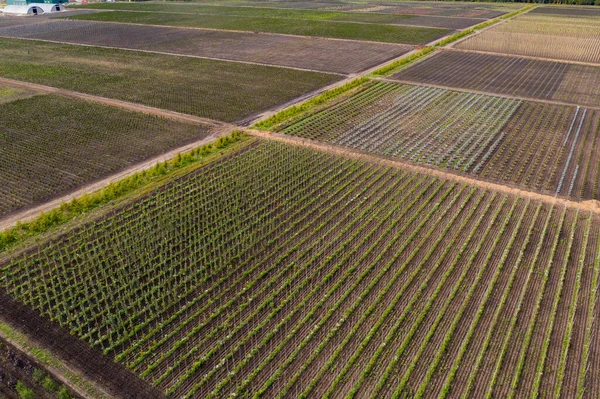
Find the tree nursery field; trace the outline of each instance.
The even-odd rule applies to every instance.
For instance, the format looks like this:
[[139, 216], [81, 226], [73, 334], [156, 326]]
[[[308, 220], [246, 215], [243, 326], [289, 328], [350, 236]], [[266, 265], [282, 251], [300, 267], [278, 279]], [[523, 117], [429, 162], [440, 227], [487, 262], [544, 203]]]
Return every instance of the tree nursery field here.
[[481, 22], [479, 18], [442, 17], [438, 16], [434, 17], [405, 14], [387, 13], [326, 11], [316, 10], [297, 9], [219, 6], [190, 3], [148, 3], [144, 4], [112, 3], [98, 3], [87, 5], [78, 6], [85, 9], [104, 10], [137, 11], [172, 13], [179, 13], [213, 15], [278, 18], [285, 19], [299, 19], [325, 21], [369, 23], [374, 24], [405, 25], [417, 25], [425, 27], [456, 29], [463, 29]]
[[580, 17], [537, 14], [526, 14], [483, 32], [456, 45], [456, 48], [481, 51], [564, 60], [594, 63], [600, 64], [600, 16], [594, 17]]
[[[600, 392], [600, 62], [596, 29], [600, 14], [597, 8], [473, 3], [382, 0], [207, 0], [186, 2], [102, 3], [77, 5], [76, 10], [39, 16], [0, 17], [0, 364], [0, 397], [19, 398], [219, 399], [224, 398], [510, 398], [599, 398]], [[55, 207], [56, 199], [77, 190], [87, 194]]]
[[400, 81], [436, 85], [454, 88], [544, 100], [553, 100], [577, 105], [599, 107], [600, 103], [600, 65], [585, 65], [500, 55], [444, 50], [393, 75], [392, 78]]
[[55, 20], [50, 22], [4, 28], [0, 28], [0, 36], [58, 41], [68, 43], [113, 47], [136, 50], [146, 50], [193, 56], [214, 58], [226, 60], [260, 63], [344, 74], [357, 73], [409, 52], [415, 47], [407, 45], [340, 40], [326, 40], [286, 35], [259, 35], [249, 32], [239, 32], [130, 24], [120, 24], [91, 21]]
[[0, 160], [0, 219], [10, 214], [44, 202], [129, 167], [139, 162], [175, 148], [212, 136], [211, 127], [189, 124], [84, 101], [64, 98], [56, 95], [38, 95], [33, 97], [0, 104], [0, 146], [2, 153]]
[[409, 394], [419, 397], [474, 395], [515, 396], [579, 392], [593, 398], [599, 391], [596, 381], [587, 371], [596, 359], [589, 347], [599, 329], [591, 327], [599, 308], [595, 306], [600, 225], [595, 215], [378, 165], [271, 142], [255, 142], [246, 148], [55, 239], [3, 261], [0, 285], [12, 296], [114, 358], [171, 397], [282, 396], [393, 396]]
[[71, 17], [75, 19], [111, 22], [131, 23], [188, 27], [262, 32], [346, 39], [409, 44], [425, 44], [441, 37], [450, 32], [446, 29], [368, 23], [336, 22], [317, 19], [296, 19], [244, 16], [192, 14], [145, 12], [108, 11]]
[[40, 84], [147, 105], [155, 107], [228, 122], [239, 120], [297, 97], [341, 78], [337, 75], [257, 65], [111, 49], [98, 47], [80, 46], [14, 39], [1, 39], [0, 44], [0, 76]]
[[414, 162], [420, 162], [481, 176], [496, 182], [516, 183], [536, 190], [570, 196], [579, 199], [600, 199], [600, 149], [597, 137], [600, 133], [600, 111], [577, 107], [545, 104], [487, 95], [459, 92], [437, 88], [380, 82], [369, 85], [354, 95], [327, 108], [287, 122], [276, 129], [284, 133]]

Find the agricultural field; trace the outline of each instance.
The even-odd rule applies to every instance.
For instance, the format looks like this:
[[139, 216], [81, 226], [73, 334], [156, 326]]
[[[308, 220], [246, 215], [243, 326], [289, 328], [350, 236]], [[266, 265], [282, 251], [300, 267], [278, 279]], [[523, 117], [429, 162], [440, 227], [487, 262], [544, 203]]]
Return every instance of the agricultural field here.
[[6, 216], [68, 193], [76, 189], [128, 168], [137, 163], [190, 143], [216, 137], [214, 130], [210, 126], [193, 125], [85, 101], [65, 98], [55, 95], [39, 95], [3, 103], [0, 97], [0, 146], [2, 153], [0, 160], [0, 219]]
[[542, 192], [569, 196], [575, 199], [600, 199], [600, 112], [583, 108], [548, 104], [420, 86], [405, 85], [385, 82], [374, 82], [359, 92], [325, 109], [302, 116], [287, 122], [277, 128], [279, 132], [367, 152], [474, 174], [494, 182], [518, 185]]
[[575, 105], [595, 107], [600, 106], [600, 66], [584, 65], [524, 58], [521, 57], [443, 50], [391, 76], [391, 79], [406, 83], [425, 84], [497, 94], [501, 94], [532, 99], [553, 100]]
[[212, 29], [235, 30], [332, 38], [407, 44], [425, 44], [449, 34], [451, 30], [445, 29], [381, 24], [325, 21], [316, 19], [296, 19], [242, 16], [171, 13], [112, 11], [108, 11], [70, 17], [76, 20], [90, 20], [108, 22], [130, 23]]
[[0, 77], [52, 86], [64, 89], [131, 102], [227, 122], [238, 121], [317, 89], [342, 78], [337, 75], [266, 66], [230, 62], [96, 47], [70, 45], [18, 39], [1, 39], [0, 44]]
[[89, 21], [56, 20], [34, 25], [0, 28], [0, 36], [58, 41], [60, 42], [163, 52], [184, 55], [214, 58], [235, 61], [252, 62], [337, 73], [357, 73], [411, 51], [414, 46], [382, 43], [367, 43], [356, 41], [343, 41], [289, 36], [213, 30], [205, 30], [129, 24], [117, 24]]
[[241, 396], [276, 397], [460, 397], [571, 396], [597, 397], [600, 393], [595, 344], [600, 337], [600, 306], [596, 306], [600, 260], [600, 222], [597, 215], [558, 204], [552, 205], [390, 167], [379, 162], [355, 159], [268, 141], [255, 140], [242, 149], [118, 209], [30, 249], [5, 256], [0, 265], [2, 290], [115, 360], [170, 397], [184, 398]]
[[600, 17], [600, 10], [595, 7], [537, 7], [529, 12], [532, 14], [556, 15], [563, 16], [571, 16], [594, 17]]
[[460, 49], [481, 51], [562, 60], [595, 63], [600, 64], [600, 17], [578, 17], [534, 14], [528, 13], [484, 31], [454, 46]]
[[445, 2], [401, 1], [368, 1], [352, 0], [316, 1], [258, 0], [200, 0], [193, 3], [197, 4], [217, 6], [227, 5], [249, 7], [293, 9], [303, 9], [329, 11], [348, 12], [385, 13], [403, 15], [426, 15], [452, 17], [473, 18], [491, 19], [517, 9], [522, 6], [508, 3], [477, 3]]
[[213, 6], [191, 3], [146, 3], [142, 4], [120, 3], [96, 3], [74, 7], [79, 8], [98, 10], [138, 11], [172, 13], [179, 13], [213, 15], [219, 15], [292, 19], [298, 19], [345, 22], [355, 22], [377, 24], [404, 25], [415, 25], [427, 27], [454, 29], [463, 29], [480, 23], [485, 19], [450, 17], [409, 15], [388, 13], [346, 12], [275, 8]]
[[16, 348], [5, 340], [0, 338], [0, 397], [8, 399], [73, 399], [78, 397], [58, 381], [32, 359]]

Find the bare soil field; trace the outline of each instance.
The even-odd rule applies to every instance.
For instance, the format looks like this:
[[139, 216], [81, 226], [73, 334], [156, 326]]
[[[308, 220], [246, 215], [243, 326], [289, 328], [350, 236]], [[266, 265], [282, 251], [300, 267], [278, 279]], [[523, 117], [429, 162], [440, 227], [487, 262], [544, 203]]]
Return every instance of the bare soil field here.
[[[168, 396], [180, 398], [221, 398], [229, 395], [296, 398], [301, 396], [414, 397], [544, 395], [564, 389], [582, 393], [585, 380], [593, 374], [592, 324], [598, 283], [600, 218], [594, 214], [468, 186], [373, 163], [273, 142], [257, 142], [146, 196], [37, 246], [1, 260], [2, 286], [13, 299], [35, 310], [95, 349], [103, 351]], [[581, 368], [566, 369], [573, 356], [584, 360]], [[600, 393], [590, 382], [584, 391], [593, 398]], [[583, 275], [591, 277], [591, 283], [581, 284]]]
[[49, 40], [61, 42], [142, 50], [146, 50], [227, 60], [252, 62], [338, 73], [357, 73], [411, 51], [413, 46], [378, 43], [362, 43], [358, 41], [327, 40], [281, 35], [178, 28], [109, 23], [86, 21], [60, 20], [40, 24], [7, 28], [0, 28], [0, 36]]
[[43, 95], [0, 104], [0, 147], [3, 155], [0, 159], [0, 219], [6, 216], [45, 202], [127, 168], [138, 162], [148, 159], [174, 148], [211, 136], [211, 127], [184, 123], [79, 100], [68, 99], [55, 95]]
[[600, 66], [583, 65], [499, 55], [450, 51], [442, 51], [414, 65], [393, 75], [392, 79], [418, 83], [438, 85], [520, 97], [554, 100], [576, 105], [600, 107]]
[[600, 17], [579, 17], [532, 14], [528, 13], [494, 27], [457, 44], [456, 48], [516, 55], [539, 57], [551, 59], [595, 63], [600, 63]]

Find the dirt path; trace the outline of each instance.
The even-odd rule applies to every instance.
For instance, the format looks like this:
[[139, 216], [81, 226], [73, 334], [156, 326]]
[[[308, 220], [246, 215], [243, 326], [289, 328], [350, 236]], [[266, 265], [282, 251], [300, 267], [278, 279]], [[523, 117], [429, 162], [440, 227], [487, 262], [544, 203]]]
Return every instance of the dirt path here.
[[418, 165], [404, 161], [377, 156], [367, 153], [333, 145], [316, 142], [308, 139], [298, 138], [276, 133], [247, 129], [246, 132], [251, 135], [260, 138], [268, 140], [272, 140], [303, 147], [336, 155], [340, 155], [351, 158], [364, 160], [370, 162], [401, 169], [416, 173], [429, 175], [471, 186], [473, 186], [506, 194], [571, 208], [600, 214], [600, 202], [594, 200], [579, 202], [509, 186], [481, 180], [471, 177], [431, 167]]
[[592, 110], [600, 110], [600, 106], [583, 105], [581, 104], [554, 100], [550, 100], [523, 96], [502, 94], [495, 92], [489, 92], [443, 85], [428, 83], [415, 82], [407, 80], [390, 78], [373, 78], [373, 80], [417, 86], [420, 86], [436, 88], [458, 92], [477, 94], [509, 99], [516, 99], [526, 101], [556, 105], [573, 107], [580, 106], [580, 107]]
[[190, 123], [199, 124], [217, 127], [221, 127], [234, 126], [227, 123], [214, 120], [157, 108], [134, 103], [87, 94], [59, 88], [14, 80], [0, 77], [0, 84], [22, 89], [33, 90], [39, 93], [56, 94], [66, 97], [80, 99], [102, 104], [118, 107], [124, 109], [167, 118]]

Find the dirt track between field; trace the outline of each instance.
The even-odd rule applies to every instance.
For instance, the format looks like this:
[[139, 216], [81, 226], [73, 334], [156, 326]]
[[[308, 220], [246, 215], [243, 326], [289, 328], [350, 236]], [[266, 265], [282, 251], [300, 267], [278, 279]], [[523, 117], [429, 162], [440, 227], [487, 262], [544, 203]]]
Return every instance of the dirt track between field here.
[[247, 129], [246, 133], [262, 139], [272, 140], [325, 152], [384, 165], [405, 170], [411, 172], [433, 176], [467, 185], [473, 186], [506, 194], [580, 210], [600, 214], [600, 201], [591, 200], [579, 202], [573, 201], [558, 197], [491, 182], [431, 167], [423, 166], [395, 159], [372, 155], [368, 153], [337, 146], [316, 142], [308, 139], [292, 137], [276, 133]]

